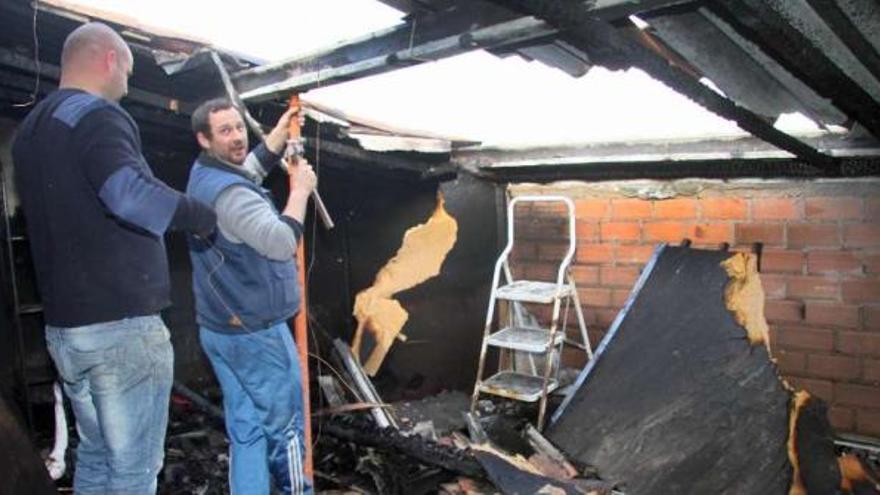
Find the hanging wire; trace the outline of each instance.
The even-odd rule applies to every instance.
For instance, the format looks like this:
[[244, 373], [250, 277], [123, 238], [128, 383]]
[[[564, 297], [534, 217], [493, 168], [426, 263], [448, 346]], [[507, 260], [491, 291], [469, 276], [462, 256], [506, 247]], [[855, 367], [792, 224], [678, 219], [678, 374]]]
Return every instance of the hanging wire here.
[[37, 31], [37, 20], [39, 0], [34, 0], [33, 3], [32, 34], [34, 50], [34, 62], [36, 69], [34, 88], [29, 100], [26, 102], [13, 104], [12, 106], [18, 108], [24, 108], [32, 106], [36, 103], [40, 87], [41, 73], [41, 64], [39, 56], [40, 46]]

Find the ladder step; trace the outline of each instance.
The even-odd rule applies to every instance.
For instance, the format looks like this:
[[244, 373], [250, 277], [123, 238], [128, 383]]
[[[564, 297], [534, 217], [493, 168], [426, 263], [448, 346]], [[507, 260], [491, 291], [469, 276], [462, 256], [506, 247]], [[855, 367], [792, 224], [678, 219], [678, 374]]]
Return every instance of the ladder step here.
[[[489, 335], [488, 344], [492, 346], [535, 353], [545, 353], [551, 345], [550, 332], [542, 328], [516, 327], [508, 327]], [[560, 344], [564, 339], [564, 332], [557, 331], [553, 344]]]
[[[511, 399], [528, 402], [534, 402], [541, 398], [543, 382], [543, 377], [509, 371], [503, 371], [494, 375], [480, 384], [480, 390], [483, 392]], [[550, 393], [558, 387], [558, 381], [552, 378], [548, 381], [547, 388], [547, 393]]]
[[[572, 286], [565, 284], [558, 288], [557, 283], [538, 281], [519, 280], [507, 285], [500, 287], [496, 290], [496, 294], [499, 299], [522, 302], [541, 303], [546, 304], [553, 303], [556, 297], [566, 297], [572, 294]], [[557, 289], [559, 289], [559, 293], [557, 295]]]

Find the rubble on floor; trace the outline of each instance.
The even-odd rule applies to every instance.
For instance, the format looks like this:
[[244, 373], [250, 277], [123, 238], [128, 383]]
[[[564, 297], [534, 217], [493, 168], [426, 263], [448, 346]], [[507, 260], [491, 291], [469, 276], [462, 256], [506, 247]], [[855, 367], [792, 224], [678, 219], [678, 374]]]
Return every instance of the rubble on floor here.
[[[165, 463], [159, 478], [158, 494], [163, 495], [221, 495], [229, 493], [228, 474], [228, 442], [222, 420], [214, 414], [207, 412], [206, 407], [176, 392], [172, 395], [166, 444]], [[206, 394], [212, 402], [218, 404], [222, 403], [218, 389], [211, 389]]]

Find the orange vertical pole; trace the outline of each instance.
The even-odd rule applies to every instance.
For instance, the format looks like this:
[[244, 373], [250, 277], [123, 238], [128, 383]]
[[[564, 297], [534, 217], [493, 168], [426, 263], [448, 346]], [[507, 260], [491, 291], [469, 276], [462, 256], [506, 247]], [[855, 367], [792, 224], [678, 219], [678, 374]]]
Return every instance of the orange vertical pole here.
[[[313, 482], [313, 464], [312, 445], [309, 378], [308, 359], [307, 302], [307, 290], [305, 268], [305, 241], [303, 236], [297, 246], [296, 255], [296, 261], [301, 300], [300, 310], [295, 316], [293, 324], [293, 331], [300, 361], [302, 390], [303, 394], [304, 438], [305, 455], [304, 464], [306, 474]], [[301, 129], [299, 117], [297, 116], [291, 119], [289, 127], [289, 138], [293, 140], [301, 140]], [[298, 95], [294, 94], [290, 97], [289, 107], [301, 107]]]

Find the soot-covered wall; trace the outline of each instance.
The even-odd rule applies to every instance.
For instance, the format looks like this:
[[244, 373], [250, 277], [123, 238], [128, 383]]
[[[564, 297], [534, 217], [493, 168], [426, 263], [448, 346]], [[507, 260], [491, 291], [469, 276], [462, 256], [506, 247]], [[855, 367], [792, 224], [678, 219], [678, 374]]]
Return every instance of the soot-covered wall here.
[[[363, 172], [363, 165], [337, 163], [335, 167], [325, 166], [320, 169], [320, 191], [338, 226], [332, 232], [317, 226], [312, 236], [311, 217], [307, 221], [307, 235], [316, 242], [308, 246], [313, 263], [309, 279], [310, 312], [314, 338], [325, 355], [332, 337], [341, 337], [349, 343], [357, 324], [351, 313], [355, 295], [372, 284], [376, 274], [397, 251], [407, 229], [427, 221], [436, 206], [438, 188], [444, 194], [447, 210], [458, 222], [457, 241], [444, 262], [439, 275], [395, 296], [410, 316], [402, 331], [409, 340], [395, 343], [374, 380], [384, 400], [417, 397], [447, 389], [469, 390], [473, 383], [497, 242], [496, 187], [465, 175], [445, 183], [410, 181], [406, 175], [374, 175]], [[367, 336], [362, 356], [367, 356], [371, 342]], [[313, 373], [319, 372], [318, 363], [312, 361]]]

